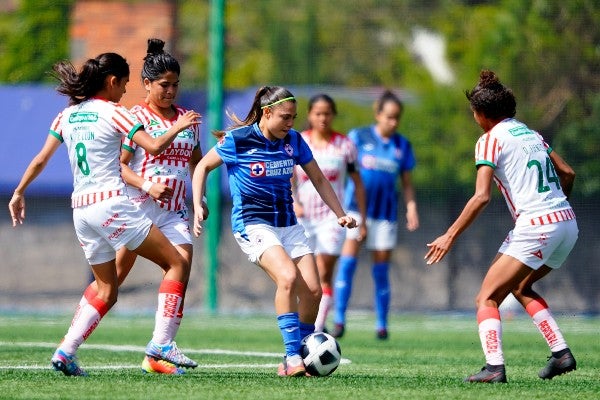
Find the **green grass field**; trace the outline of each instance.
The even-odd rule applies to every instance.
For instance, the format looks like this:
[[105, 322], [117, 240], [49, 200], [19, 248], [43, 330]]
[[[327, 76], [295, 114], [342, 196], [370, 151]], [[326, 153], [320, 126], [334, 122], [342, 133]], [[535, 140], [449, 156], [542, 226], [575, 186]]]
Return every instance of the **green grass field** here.
[[464, 377], [479, 370], [484, 363], [473, 316], [445, 315], [393, 315], [390, 325], [390, 340], [383, 342], [375, 340], [371, 315], [350, 315], [345, 338], [340, 339], [344, 361], [333, 375], [323, 378], [281, 378], [276, 375], [276, 367], [282, 353], [282, 346], [274, 315], [230, 316], [187, 315], [177, 337], [178, 346], [201, 365], [183, 376], [143, 375], [139, 368], [153, 325], [152, 317], [113, 315], [109, 313], [78, 353], [81, 365], [91, 375], [86, 378], [67, 377], [50, 369], [49, 358], [70, 322], [70, 316], [0, 315], [0, 398], [9, 399], [345, 399], [600, 399], [600, 319], [561, 315], [557, 319], [578, 361], [578, 370], [545, 382], [537, 377], [538, 370], [545, 365], [548, 349], [530, 320], [522, 314], [504, 321], [504, 346], [509, 384], [469, 384], [461, 382]]

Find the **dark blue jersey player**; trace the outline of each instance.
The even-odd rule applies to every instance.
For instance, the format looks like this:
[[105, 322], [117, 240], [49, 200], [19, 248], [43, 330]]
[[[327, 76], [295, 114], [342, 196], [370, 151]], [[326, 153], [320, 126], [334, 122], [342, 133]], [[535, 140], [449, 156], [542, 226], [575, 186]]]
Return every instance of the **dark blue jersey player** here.
[[303, 228], [297, 221], [294, 214], [291, 181], [294, 165], [300, 165], [312, 182], [324, 201], [336, 215], [341, 226], [356, 227], [356, 221], [345, 214], [331, 185], [318, 166], [308, 146], [297, 131], [292, 129], [296, 114], [296, 99], [287, 89], [280, 87], [262, 87], [256, 93], [252, 107], [245, 120], [231, 116], [236, 125], [234, 129], [220, 133], [219, 143], [205, 155], [196, 168], [193, 176], [194, 220], [194, 234], [200, 235], [205, 210], [201, 200], [204, 194], [207, 173], [226, 163], [233, 202], [232, 215], [232, 229], [238, 243], [251, 261], [260, 266], [276, 284], [275, 307], [278, 322], [285, 348], [285, 356], [278, 369], [279, 376], [305, 376], [305, 369], [300, 352], [300, 340], [313, 331], [321, 296], [321, 288], [315, 260]]
[[[398, 127], [403, 107], [397, 96], [389, 91], [385, 91], [375, 104], [375, 125], [352, 130], [349, 134], [350, 139], [355, 143], [358, 153], [357, 163], [367, 196], [367, 218], [366, 223], [368, 232], [365, 246], [371, 252], [373, 260], [372, 273], [375, 289], [376, 333], [378, 339], [388, 339], [387, 322], [390, 299], [389, 266], [392, 250], [396, 246], [398, 230], [398, 206], [400, 193], [402, 193], [406, 209], [406, 226], [409, 231], [417, 230], [419, 223], [414, 189], [411, 180], [411, 172], [415, 165], [415, 159], [410, 142], [396, 131]], [[344, 244], [334, 285], [335, 310], [333, 335], [340, 338], [343, 334], [345, 329], [345, 315], [351, 292], [352, 282], [357, 263], [359, 249], [362, 241], [355, 231], [349, 231]], [[348, 209], [350, 214], [361, 222], [355, 199], [353, 182], [348, 182], [345, 199], [349, 200]], [[398, 191], [401, 184], [402, 192]]]

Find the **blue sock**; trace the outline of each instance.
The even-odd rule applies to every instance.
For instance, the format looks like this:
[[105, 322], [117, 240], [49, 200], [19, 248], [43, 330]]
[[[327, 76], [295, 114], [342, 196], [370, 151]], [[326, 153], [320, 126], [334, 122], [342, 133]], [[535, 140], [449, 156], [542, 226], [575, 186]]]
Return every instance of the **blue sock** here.
[[315, 325], [301, 322], [299, 322], [300, 334], [300, 335], [302, 339], [304, 338], [315, 331]]
[[376, 322], [376, 328], [378, 329], [387, 328], [387, 319], [389, 310], [390, 298], [389, 267], [389, 263], [375, 263], [372, 268], [372, 276], [374, 280], [375, 288], [375, 300]]
[[277, 319], [279, 328], [282, 336], [287, 357], [300, 354], [300, 340], [301, 342], [299, 323], [299, 317], [297, 312], [292, 312], [278, 315]]
[[334, 322], [337, 324], [345, 324], [346, 319], [345, 316], [351, 293], [353, 278], [357, 264], [357, 258], [352, 256], [340, 256], [338, 269], [334, 285]]

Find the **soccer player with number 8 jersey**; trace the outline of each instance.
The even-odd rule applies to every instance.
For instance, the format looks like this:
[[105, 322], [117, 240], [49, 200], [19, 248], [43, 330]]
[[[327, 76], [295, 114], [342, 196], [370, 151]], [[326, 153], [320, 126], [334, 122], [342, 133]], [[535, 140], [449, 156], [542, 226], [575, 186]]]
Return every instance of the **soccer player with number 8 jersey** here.
[[479, 83], [471, 90], [466, 92], [475, 120], [485, 133], [478, 139], [475, 150], [475, 162], [477, 173], [475, 192], [456, 220], [445, 233], [427, 245], [429, 249], [425, 256], [428, 264], [438, 263], [447, 254], [459, 236], [476, 218], [490, 201], [492, 182], [496, 185], [504, 197], [515, 224], [499, 249], [484, 279], [476, 299], [479, 335], [487, 364], [477, 373], [467, 377], [464, 381], [491, 383], [507, 381], [502, 343], [502, 327], [498, 307], [510, 293], [521, 303], [546, 341], [552, 353], [546, 365], [538, 374], [541, 379], [549, 379], [576, 369], [576, 362], [545, 300], [532, 288], [533, 284], [563, 264], [577, 241], [578, 229], [574, 213], [567, 199], [571, 191], [575, 175], [572, 169], [544, 140], [541, 135], [514, 118], [516, 111], [516, 100], [511, 90], [503, 85], [493, 71], [485, 70], [480, 73]]
[[[58, 92], [69, 97], [70, 105], [55, 118], [44, 146], [28, 166], [9, 203], [9, 208], [14, 226], [23, 222], [25, 215], [25, 203], [24, 192], [28, 186], [43, 170], [62, 142], [67, 146], [74, 183], [72, 198], [73, 218], [77, 236], [97, 282], [97, 291], [76, 311], [70, 327], [51, 359], [52, 367], [68, 376], [87, 376], [86, 372], [78, 365], [76, 353], [81, 344], [90, 336], [108, 310], [117, 302], [118, 278], [116, 267], [116, 251], [124, 246], [161, 266], [165, 272], [160, 292], [157, 316], [175, 312], [182, 302], [189, 269], [187, 263], [158, 228], [127, 196], [120, 169], [121, 144], [124, 137], [128, 137], [147, 151], [155, 155], [164, 151], [183, 130], [198, 124], [199, 114], [190, 111], [182, 115], [164, 135], [154, 138], [147, 134], [143, 127], [127, 109], [117, 103], [125, 92], [129, 77], [129, 67], [125, 59], [116, 53], [104, 53], [95, 58], [87, 60], [78, 72], [70, 62], [59, 62], [53, 68], [59, 81]], [[170, 330], [179, 320], [162, 318], [156, 322], [160, 329]], [[169, 299], [161, 302], [161, 296]]]

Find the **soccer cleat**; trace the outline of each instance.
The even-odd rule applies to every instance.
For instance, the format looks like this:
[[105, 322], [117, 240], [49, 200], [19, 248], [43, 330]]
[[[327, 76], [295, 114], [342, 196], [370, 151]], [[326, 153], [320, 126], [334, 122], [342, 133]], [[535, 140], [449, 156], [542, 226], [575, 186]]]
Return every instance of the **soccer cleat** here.
[[344, 335], [345, 331], [345, 325], [342, 323], [335, 323], [333, 331], [332, 330], [331, 335], [335, 338], [340, 338]]
[[381, 328], [377, 330], [376, 335], [377, 339], [382, 340], [387, 340], [389, 336], [386, 328]]
[[146, 355], [143, 360], [141, 368], [143, 373], [155, 373], [175, 375], [182, 375], [186, 372], [184, 370], [169, 362], [164, 360], [154, 358]]
[[178, 367], [194, 368], [198, 366], [197, 362], [194, 361], [183, 354], [177, 347], [175, 341], [173, 341], [168, 344], [162, 346], [150, 341], [147, 346], [145, 352], [147, 356], [166, 361], [171, 363]]
[[485, 365], [479, 373], [470, 376], [465, 378], [464, 382], [492, 383], [507, 383], [505, 369], [504, 365], [493, 366], [488, 364]]
[[52, 357], [51, 362], [54, 369], [61, 372], [67, 376], [89, 376], [86, 372], [78, 366], [76, 357], [74, 355], [70, 356], [65, 353], [61, 350], [57, 349]]
[[300, 360], [299, 361], [290, 359], [290, 363], [284, 355], [282, 363], [278, 364], [278, 375], [282, 377], [292, 377], [309, 376], [306, 372], [304, 364], [300, 356], [296, 357]]
[[564, 374], [571, 371], [576, 370], [576, 361], [569, 348], [553, 354], [548, 358], [548, 363], [538, 374], [541, 379], [551, 379], [556, 376]]

